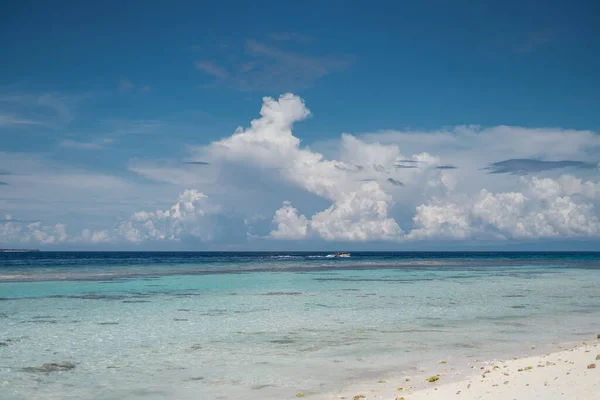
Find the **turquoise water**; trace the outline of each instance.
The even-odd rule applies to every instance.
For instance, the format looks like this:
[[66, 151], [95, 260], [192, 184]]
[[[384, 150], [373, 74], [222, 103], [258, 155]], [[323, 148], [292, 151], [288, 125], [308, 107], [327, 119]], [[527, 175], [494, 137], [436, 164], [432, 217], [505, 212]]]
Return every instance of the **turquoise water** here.
[[[589, 339], [597, 334], [600, 314], [600, 253], [354, 253], [350, 259], [333, 259], [322, 253], [0, 253], [0, 399], [287, 399], [302, 391], [316, 398], [336, 393], [353, 384], [418, 374], [443, 360], [458, 365], [480, 357], [511, 357], [551, 343]], [[64, 364], [61, 371], [53, 371], [30, 369], [51, 363]]]

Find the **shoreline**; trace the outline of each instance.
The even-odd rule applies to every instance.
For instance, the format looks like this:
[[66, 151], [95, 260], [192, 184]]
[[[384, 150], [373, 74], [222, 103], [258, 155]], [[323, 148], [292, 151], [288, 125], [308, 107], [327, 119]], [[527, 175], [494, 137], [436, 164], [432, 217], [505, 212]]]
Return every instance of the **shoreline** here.
[[[589, 340], [584, 342], [555, 343], [556, 351], [544, 354], [502, 360], [472, 361], [468, 366], [462, 365], [453, 366], [443, 361], [435, 368], [421, 369], [421, 374], [413, 376], [403, 376], [393, 380], [362, 383], [349, 386], [336, 393], [330, 393], [320, 396], [300, 393], [297, 397], [302, 397], [329, 400], [465, 400], [531, 400], [535, 399], [544, 400], [600, 400], [600, 340]], [[427, 382], [430, 377], [433, 382]]]

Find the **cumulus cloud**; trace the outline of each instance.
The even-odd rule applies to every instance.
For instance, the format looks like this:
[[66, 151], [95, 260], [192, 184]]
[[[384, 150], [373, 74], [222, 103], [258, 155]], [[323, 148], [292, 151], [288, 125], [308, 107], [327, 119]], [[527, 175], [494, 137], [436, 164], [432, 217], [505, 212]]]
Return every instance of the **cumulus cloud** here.
[[[55, 168], [24, 155], [0, 154], [0, 176], [10, 185], [3, 189], [12, 203], [4, 203], [7, 212], [14, 212], [24, 186], [35, 184], [36, 191], [26, 192], [37, 197], [41, 189], [51, 197], [53, 186], [61, 201], [63, 192], [93, 194], [95, 199], [108, 193], [133, 208], [119, 211], [119, 215], [132, 215], [118, 223], [116, 228], [70, 235], [62, 224], [19, 223], [19, 228], [5, 226], [16, 222], [4, 221], [5, 236], [20, 235], [25, 241], [44, 243], [136, 243], [158, 241], [171, 242], [216, 243], [225, 236], [245, 241], [247, 237], [277, 240], [388, 241], [447, 239], [514, 239], [598, 237], [600, 229], [598, 218], [600, 187], [596, 177], [600, 138], [595, 132], [547, 128], [461, 126], [439, 131], [415, 132], [389, 131], [365, 134], [341, 134], [338, 140], [306, 145], [293, 133], [294, 125], [310, 117], [311, 113], [300, 97], [285, 93], [279, 99], [264, 97], [259, 117], [222, 139], [201, 147], [188, 147], [190, 153], [183, 159], [129, 160], [129, 170], [152, 181], [136, 186], [112, 176], [71, 169]], [[154, 191], [144, 192], [146, 185]]]
[[100, 231], [93, 231], [89, 229], [84, 229], [81, 234], [80, 241], [87, 243], [107, 243], [111, 241], [110, 233], [106, 230]]
[[8, 214], [4, 220], [0, 220], [0, 243], [5, 243], [45, 245], [53, 245], [69, 243], [104, 243], [110, 241], [108, 231], [93, 231], [85, 228], [80, 234], [69, 234], [65, 224], [45, 224], [40, 221], [31, 222], [27, 222], [14, 219]]
[[307, 218], [303, 215], [298, 215], [298, 211], [296, 208], [292, 207], [290, 201], [284, 201], [283, 206], [275, 212], [275, 215], [273, 219], [273, 224], [277, 226], [276, 230], [271, 231], [269, 235], [271, 238], [288, 240], [299, 239], [303, 239], [307, 236], [308, 222]]
[[402, 232], [396, 221], [387, 215], [393, 198], [384, 192], [377, 182], [369, 182], [360, 185], [358, 189], [345, 194], [335, 201], [330, 208], [314, 215], [311, 220], [311, 229], [320, 235], [323, 239], [330, 240], [365, 241], [374, 240], [389, 240], [398, 239]]
[[532, 177], [531, 179], [521, 179], [522, 191], [495, 193], [483, 189], [474, 197], [460, 196], [440, 200], [436, 199], [427, 204], [420, 205], [414, 218], [415, 227], [407, 236], [412, 239], [435, 238], [465, 239], [471, 237], [484, 237], [488, 236], [511, 239], [523, 239], [557, 237], [582, 237], [597, 236], [600, 230], [596, 206], [597, 201], [600, 197], [600, 184], [590, 181], [584, 181], [568, 174], [557, 179]]
[[[600, 139], [593, 132], [556, 129], [530, 129], [504, 126], [483, 129], [477, 126], [457, 127], [450, 131], [422, 133], [388, 132], [358, 136], [343, 134], [339, 141], [338, 159], [329, 158], [304, 146], [292, 131], [293, 124], [306, 118], [311, 114], [300, 98], [287, 93], [277, 100], [265, 98], [259, 119], [252, 121], [250, 128], [236, 130], [235, 134], [212, 144], [208, 152], [212, 157], [278, 171], [282, 179], [331, 202], [327, 209], [306, 217], [287, 202], [276, 212], [272, 223], [277, 227], [268, 235], [273, 239], [318, 237], [322, 239], [358, 241], [445, 238], [464, 239], [478, 237], [510, 238], [571, 237], [596, 236], [598, 231], [595, 203], [597, 183], [568, 176], [557, 178], [548, 177], [492, 182], [484, 174], [489, 171], [499, 173], [532, 174], [566, 168], [581, 170], [595, 170], [598, 164], [593, 160], [600, 148]], [[392, 210], [398, 202], [402, 206], [394, 215], [413, 213], [412, 224], [405, 234], [394, 217]], [[490, 148], [495, 154], [508, 156], [506, 161], [489, 164]], [[542, 160], [542, 158], [581, 157], [583, 161], [564, 160], [560, 161]], [[490, 165], [491, 170], [481, 170], [484, 165]], [[502, 191], [503, 184], [512, 188]]]
[[178, 200], [172, 207], [165, 211], [159, 210], [149, 212], [145, 211], [136, 212], [129, 220], [121, 222], [117, 230], [118, 234], [128, 241], [137, 243], [149, 240], [161, 240], [178, 241], [185, 237], [191, 236], [205, 242], [211, 239], [210, 228], [202, 224], [203, 217], [211, 208], [207, 201], [207, 196], [196, 190], [185, 190], [180, 196]]
[[65, 224], [46, 224], [40, 221], [27, 222], [15, 219], [8, 215], [0, 222], [0, 243], [20, 243], [46, 245], [66, 244], [70, 243], [89, 244], [116, 243], [123, 239], [129, 242], [138, 243], [145, 241], [179, 241], [189, 237], [204, 241], [212, 240], [212, 227], [210, 223], [203, 225], [205, 215], [217, 212], [218, 208], [208, 203], [206, 195], [195, 190], [185, 190], [179, 197], [178, 201], [167, 210], [145, 211], [136, 212], [128, 219], [119, 223], [115, 229], [110, 230], [98, 230], [84, 229], [79, 233], [69, 233]]
[[[308, 222], [308, 235], [313, 234], [327, 240], [384, 240], [396, 238], [402, 231], [393, 218], [389, 217], [388, 212], [392, 204], [392, 197], [384, 191], [379, 182], [364, 180], [365, 174], [376, 173], [382, 177], [395, 172], [391, 166], [400, 155], [397, 146], [384, 146], [364, 143], [350, 135], [343, 135], [343, 160], [326, 160], [322, 154], [300, 147], [300, 139], [292, 134], [292, 124], [308, 117], [310, 112], [301, 99], [291, 94], [285, 94], [277, 100], [268, 97], [264, 99], [260, 118], [251, 122], [251, 126], [246, 129], [239, 128], [234, 135], [214, 143], [207, 149], [210, 155], [218, 159], [247, 163], [262, 168], [274, 168], [278, 170], [282, 179], [332, 202], [329, 208], [314, 215]], [[278, 227], [270, 236], [274, 238], [280, 238], [290, 231], [288, 223], [296, 227], [304, 221], [288, 203], [280, 211], [274, 220]], [[298, 230], [291, 229], [297, 236]]]

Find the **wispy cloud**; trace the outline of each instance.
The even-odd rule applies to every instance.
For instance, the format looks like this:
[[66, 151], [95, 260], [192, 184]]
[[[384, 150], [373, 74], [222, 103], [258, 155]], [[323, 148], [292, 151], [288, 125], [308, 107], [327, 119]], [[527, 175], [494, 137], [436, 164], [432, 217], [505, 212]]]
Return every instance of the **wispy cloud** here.
[[[181, 185], [202, 185], [214, 182], [214, 171], [211, 171], [209, 163], [201, 162], [175, 162], [171, 160], [148, 160], [132, 159], [129, 163], [129, 170], [152, 181]], [[203, 169], [203, 174], [198, 174], [198, 164], [210, 169]]]
[[[354, 57], [346, 54], [328, 55], [317, 55], [286, 49], [253, 39], [248, 39], [243, 43], [242, 56], [233, 56], [234, 62], [228, 61], [227, 66], [214, 60], [198, 60], [195, 67], [216, 80], [202, 86], [210, 87], [222, 84], [246, 91], [263, 90], [279, 90], [284, 91], [312, 86], [316, 81], [335, 72], [341, 71], [349, 67], [354, 61]], [[297, 42], [302, 40], [300, 36], [292, 34], [275, 34], [274, 40], [278, 40], [282, 44], [286, 42]]]
[[87, 150], [93, 150], [102, 149], [111, 144], [115, 140], [108, 138], [103, 139], [99, 140], [84, 142], [86, 141], [79, 141], [68, 139], [61, 141], [60, 144], [61, 147], [78, 149]]
[[0, 126], [8, 126], [31, 125], [43, 125], [42, 123], [37, 121], [25, 119], [17, 118], [13, 116], [7, 115], [0, 115]]
[[72, 96], [55, 93], [0, 93], [0, 127], [13, 126], [39, 126], [41, 125], [53, 128], [59, 128], [72, 122], [75, 118], [73, 111], [74, 106], [85, 96]]
[[149, 93], [152, 89], [153, 88], [149, 85], [136, 86], [132, 81], [126, 78], [119, 81], [119, 91], [122, 93], [131, 93], [135, 92], [144, 93]]
[[579, 169], [598, 169], [598, 163], [568, 160], [554, 161], [544, 161], [532, 159], [509, 159], [502, 161], [493, 163], [482, 169], [494, 174], [502, 174], [504, 173], [516, 175], [525, 175], [532, 173], [556, 169], [570, 168]]
[[217, 65], [214, 61], [206, 60], [200, 60], [195, 63], [197, 69], [209, 75], [219, 79], [226, 79], [229, 75], [226, 69]]

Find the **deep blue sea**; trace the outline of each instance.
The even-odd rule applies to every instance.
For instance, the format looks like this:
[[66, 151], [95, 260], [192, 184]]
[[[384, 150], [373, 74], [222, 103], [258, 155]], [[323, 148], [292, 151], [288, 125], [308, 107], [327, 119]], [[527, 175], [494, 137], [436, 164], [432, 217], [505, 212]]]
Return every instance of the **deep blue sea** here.
[[43, 252], [37, 253], [0, 253], [0, 399], [293, 399], [298, 392], [311, 399], [336, 399], [354, 385], [384, 381], [394, 385], [409, 378], [438, 372], [442, 359], [448, 374], [460, 375], [467, 364], [477, 359], [503, 358], [549, 351], [557, 343], [587, 340], [600, 330], [600, 253], [533, 253], [449, 252], [353, 253], [350, 258], [331, 258], [328, 253]]

